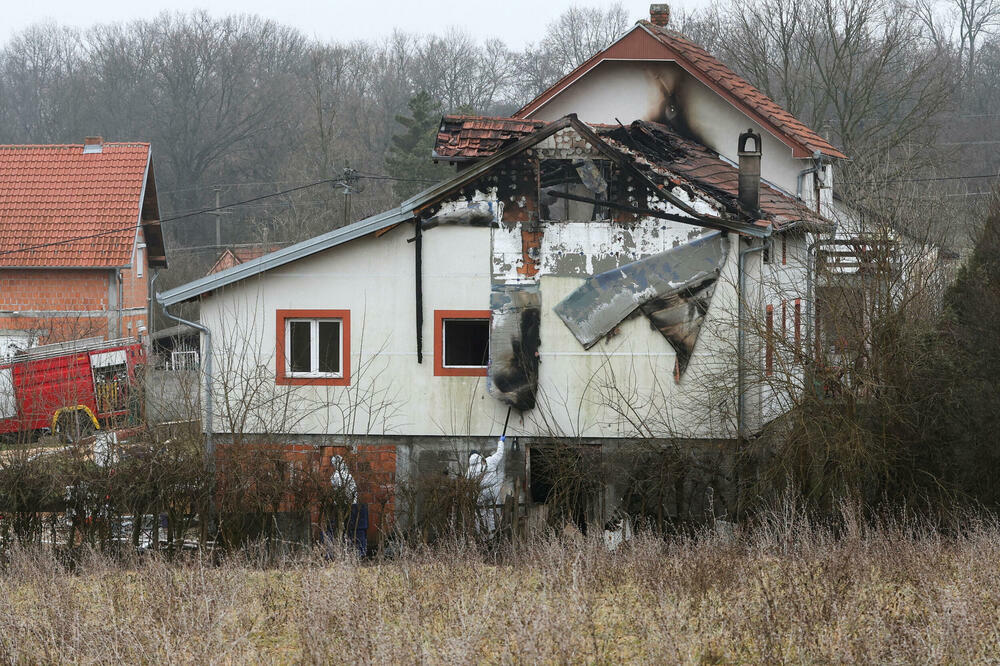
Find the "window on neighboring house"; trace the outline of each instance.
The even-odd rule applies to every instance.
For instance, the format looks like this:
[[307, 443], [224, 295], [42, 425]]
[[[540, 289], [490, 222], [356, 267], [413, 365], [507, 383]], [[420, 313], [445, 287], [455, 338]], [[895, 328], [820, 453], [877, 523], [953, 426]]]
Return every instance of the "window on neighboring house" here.
[[772, 242], [769, 240], [765, 242], [762, 253], [762, 260], [764, 264], [771, 264], [771, 252]]
[[349, 310], [279, 310], [277, 314], [277, 380], [279, 384], [307, 384], [348, 385], [350, 372], [349, 335]]
[[136, 252], [136, 268], [135, 273], [136, 277], [142, 277], [144, 273], [145, 253], [145, 245], [138, 245]]
[[435, 376], [486, 376], [489, 358], [490, 310], [435, 310]]

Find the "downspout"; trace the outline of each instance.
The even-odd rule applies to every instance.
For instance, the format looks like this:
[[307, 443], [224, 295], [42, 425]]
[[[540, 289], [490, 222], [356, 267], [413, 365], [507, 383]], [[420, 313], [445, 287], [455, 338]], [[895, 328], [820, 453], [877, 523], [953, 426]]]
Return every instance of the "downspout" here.
[[[160, 299], [159, 293], [154, 291], [157, 301], [161, 306], [164, 314], [170, 319], [180, 324], [187, 325], [201, 332], [204, 337], [204, 344], [202, 350], [205, 380], [204, 385], [203, 412], [203, 421], [205, 433], [206, 457], [206, 466], [208, 470], [214, 477], [215, 459], [215, 453], [213, 437], [213, 414], [211, 397], [212, 393], [212, 354], [211, 333], [209, 329], [202, 324], [186, 320], [169, 312]], [[150, 281], [151, 291], [155, 286], [155, 282], [158, 277], [158, 271], [156, 271]]]
[[746, 339], [745, 324], [746, 256], [763, 251], [770, 240], [766, 240], [759, 246], [753, 246], [739, 250], [738, 266], [738, 346], [737, 391], [738, 395], [737, 408], [737, 445], [741, 450], [745, 437], [745, 352]]
[[117, 330], [117, 338], [124, 337], [123, 328], [124, 297], [123, 288], [123, 280], [121, 268], [116, 268], [115, 271], [118, 295], [118, 299], [117, 322], [116, 326]]
[[422, 233], [423, 221], [419, 216], [415, 220], [415, 253], [414, 264], [415, 268], [414, 285], [415, 283], [416, 344], [417, 360], [418, 364], [422, 364], [423, 356], [423, 339], [422, 335], [423, 327], [423, 297], [422, 274]]

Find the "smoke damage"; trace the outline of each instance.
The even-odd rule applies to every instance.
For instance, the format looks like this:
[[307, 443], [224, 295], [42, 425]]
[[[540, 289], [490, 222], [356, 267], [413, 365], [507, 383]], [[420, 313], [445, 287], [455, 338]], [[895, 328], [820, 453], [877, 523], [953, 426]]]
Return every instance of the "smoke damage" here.
[[541, 293], [536, 285], [504, 285], [494, 284], [490, 297], [492, 317], [490, 336], [490, 358], [488, 374], [488, 392], [501, 402], [522, 411], [534, 409], [538, 378], [538, 351], [540, 342]]

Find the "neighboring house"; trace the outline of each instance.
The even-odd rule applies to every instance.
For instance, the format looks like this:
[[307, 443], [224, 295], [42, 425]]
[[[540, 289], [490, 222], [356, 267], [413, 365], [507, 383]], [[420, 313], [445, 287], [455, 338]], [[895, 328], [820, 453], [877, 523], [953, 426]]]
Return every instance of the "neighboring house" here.
[[[700, 49], [644, 20], [627, 35], [521, 110], [516, 119], [445, 117], [438, 135], [434, 158], [459, 164], [458, 175], [405, 201], [397, 208], [159, 294], [163, 306], [199, 300], [205, 352], [213, 358], [209, 406], [215, 423], [241, 423], [241, 434], [214, 427], [216, 433], [245, 440], [250, 433], [289, 444], [391, 446], [396, 455], [381, 459], [402, 479], [421, 472], [457, 472], [472, 448], [484, 450], [504, 431], [520, 441], [507, 460], [506, 480], [528, 504], [546, 502], [545, 456], [555, 441], [589, 446], [609, 456], [634, 442], [675, 443], [705, 463], [697, 477], [678, 483], [669, 515], [704, 515], [707, 501], [721, 514], [733, 509], [733, 459], [739, 441], [784, 411], [781, 393], [760, 380], [780, 368], [799, 375], [806, 355], [808, 245], [833, 226], [812, 207], [830, 193], [810, 199], [812, 171], [840, 153]], [[590, 498], [589, 520], [602, 521], [629, 495], [627, 473], [604, 476], [604, 490]], [[658, 115], [646, 113], [650, 94], [683, 80]], [[275, 428], [274, 408], [280, 406], [281, 428]], [[713, 122], [692, 131], [699, 117]], [[792, 194], [802, 181], [804, 198]]]
[[149, 143], [105, 143], [99, 138], [90, 138], [82, 145], [0, 145], [0, 358], [37, 345], [96, 337], [111, 339], [140, 335], [148, 320], [149, 268], [166, 266]]
[[265, 246], [261, 245], [243, 246], [235, 246], [227, 248], [220, 254], [217, 260], [205, 275], [211, 275], [244, 263], [268, 253], [281, 249], [283, 245], [272, 245]]

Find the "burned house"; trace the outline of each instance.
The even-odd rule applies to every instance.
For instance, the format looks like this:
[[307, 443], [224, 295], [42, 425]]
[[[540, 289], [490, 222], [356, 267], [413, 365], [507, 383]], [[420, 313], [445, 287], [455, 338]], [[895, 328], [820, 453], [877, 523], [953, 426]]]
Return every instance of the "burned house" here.
[[[620, 506], [633, 512], [641, 484], [634, 466], [665, 451], [696, 466], [676, 475], [655, 511], [675, 516], [732, 510], [733, 458], [738, 442], [783, 411], [781, 395], [753, 376], [801, 366], [803, 355], [790, 352], [806, 339], [808, 248], [813, 236], [832, 228], [810, 199], [794, 195], [795, 185], [827, 167], [816, 151], [838, 152], [749, 85], [733, 92], [733, 73], [719, 64], [654, 50], [667, 29], [643, 20], [631, 32], [509, 119], [446, 117], [442, 123], [433, 157], [458, 164], [456, 175], [375, 216], [229, 268], [158, 295], [163, 306], [199, 300], [208, 378], [205, 423], [222, 439], [235, 410], [245, 431], [293, 445], [379, 447], [378, 463], [400, 480], [420, 474], [460, 474], [471, 450], [488, 450], [502, 433], [515, 445], [506, 460], [505, 486], [530, 513], [554, 500], [556, 453], [570, 449], [576, 469], [586, 460], [626, 460], [623, 466], [601, 469], [599, 484], [586, 479], [566, 491], [586, 496], [580, 522], [602, 521]], [[663, 89], [667, 78], [648, 74], [659, 67], [687, 85], [646, 115], [642, 81]], [[590, 75], [625, 82], [627, 95], [591, 83]]]

